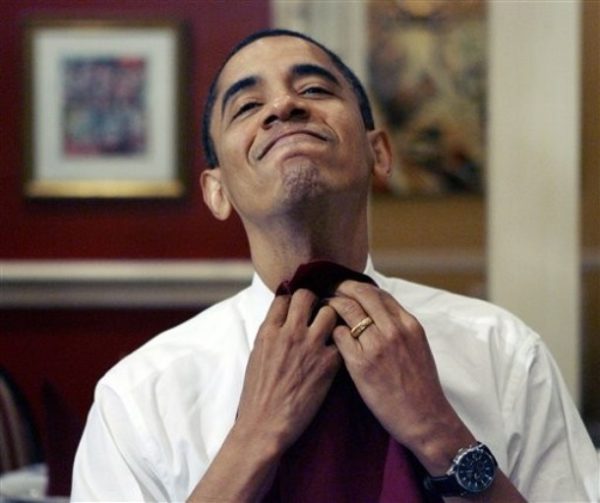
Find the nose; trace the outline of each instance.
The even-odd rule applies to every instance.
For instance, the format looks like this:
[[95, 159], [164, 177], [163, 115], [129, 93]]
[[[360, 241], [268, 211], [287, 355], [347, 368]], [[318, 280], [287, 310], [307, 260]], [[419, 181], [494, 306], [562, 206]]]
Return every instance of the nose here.
[[302, 101], [287, 93], [275, 99], [274, 99], [263, 122], [263, 127], [268, 127], [278, 121], [286, 121], [307, 119], [308, 115], [308, 109]]

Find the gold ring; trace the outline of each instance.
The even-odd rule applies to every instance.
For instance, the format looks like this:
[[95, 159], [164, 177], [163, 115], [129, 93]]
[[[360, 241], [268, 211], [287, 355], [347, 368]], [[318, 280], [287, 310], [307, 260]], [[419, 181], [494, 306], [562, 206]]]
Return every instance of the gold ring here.
[[356, 325], [350, 330], [350, 334], [355, 338], [359, 338], [359, 337], [368, 327], [374, 323], [373, 319], [371, 317], [367, 316]]

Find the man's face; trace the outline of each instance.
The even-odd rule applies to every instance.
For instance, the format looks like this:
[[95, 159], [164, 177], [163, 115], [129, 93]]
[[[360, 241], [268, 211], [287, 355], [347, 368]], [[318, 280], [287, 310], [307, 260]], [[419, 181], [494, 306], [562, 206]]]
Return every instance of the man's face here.
[[249, 218], [274, 215], [334, 194], [354, 193], [365, 198], [368, 190], [373, 154], [355, 96], [348, 83], [322, 50], [302, 39], [286, 36], [260, 38], [235, 54], [225, 66], [219, 79], [211, 129], [219, 162], [221, 181], [228, 198], [243, 218]]

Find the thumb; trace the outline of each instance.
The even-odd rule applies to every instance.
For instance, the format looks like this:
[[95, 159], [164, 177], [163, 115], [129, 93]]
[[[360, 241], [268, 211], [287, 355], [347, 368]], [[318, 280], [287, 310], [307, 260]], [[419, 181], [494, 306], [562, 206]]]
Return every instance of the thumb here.
[[345, 360], [352, 355], [354, 355], [358, 349], [359, 343], [350, 333], [350, 329], [345, 325], [338, 325], [334, 330], [332, 334], [333, 339], [339, 351], [344, 359]]

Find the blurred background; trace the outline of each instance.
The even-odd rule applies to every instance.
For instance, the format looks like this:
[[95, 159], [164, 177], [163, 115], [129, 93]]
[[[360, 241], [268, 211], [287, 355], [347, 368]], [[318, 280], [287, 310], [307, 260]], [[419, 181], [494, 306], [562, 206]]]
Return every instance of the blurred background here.
[[[399, 170], [414, 166], [437, 173], [434, 183], [408, 183], [399, 172], [395, 186], [376, 187], [372, 198], [372, 251], [375, 264], [384, 272], [461, 293], [486, 298], [510, 309], [541, 333], [551, 349], [595, 441], [600, 442], [600, 52], [600, 1], [552, 2], [416, 1], [310, 2], [151, 0], [6, 0], [0, 3], [0, 354], [2, 419], [0, 469], [7, 472], [35, 462], [45, 462], [56, 475], [50, 494], [67, 495], [74, 446], [93, 397], [94, 383], [119, 359], [161, 331], [180, 322], [247, 284], [252, 272], [243, 230], [237, 218], [217, 223], [203, 205], [197, 179], [205, 167], [199, 140], [203, 100], [212, 77], [232, 45], [246, 34], [270, 26], [285, 26], [308, 32], [338, 51], [367, 83], [381, 124], [398, 129]], [[42, 26], [76, 26], [83, 20], [98, 22], [100, 29], [117, 19], [128, 29], [159, 20], [175, 27], [178, 51], [166, 58], [177, 78], [171, 89], [172, 116], [165, 149], [172, 148], [174, 190], [122, 191], [127, 182], [112, 181], [97, 193], [73, 190], [31, 190], [33, 180], [44, 180], [45, 150], [35, 142], [60, 137], [55, 130], [65, 124], [39, 115], [40, 100], [51, 110], [64, 110], [56, 84], [46, 80], [33, 41]], [[449, 87], [437, 64], [463, 74], [460, 82], [469, 84], [474, 103], [464, 105], [465, 127], [453, 122], [460, 114], [428, 101]], [[140, 154], [139, 145], [115, 152], [75, 149], [75, 171], [100, 160], [118, 169], [120, 154]], [[449, 152], [449, 160], [478, 175], [463, 185], [440, 183], [441, 160]], [[150, 116], [144, 133], [152, 146], [162, 134], [163, 117], [150, 102], [136, 109]], [[405, 103], [420, 107], [429, 122], [410, 137], [402, 128], [414, 112]], [[117, 70], [140, 71], [139, 61], [126, 61], [129, 53], [119, 48]], [[430, 119], [430, 109], [445, 112], [445, 121]], [[129, 91], [144, 100], [145, 90]], [[24, 440], [12, 442], [16, 431]]]

